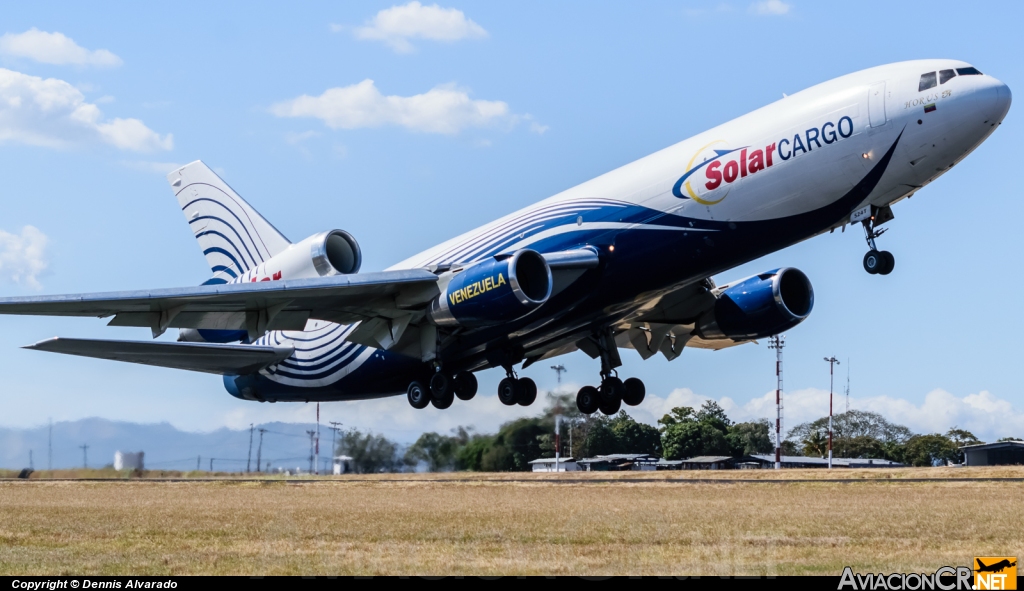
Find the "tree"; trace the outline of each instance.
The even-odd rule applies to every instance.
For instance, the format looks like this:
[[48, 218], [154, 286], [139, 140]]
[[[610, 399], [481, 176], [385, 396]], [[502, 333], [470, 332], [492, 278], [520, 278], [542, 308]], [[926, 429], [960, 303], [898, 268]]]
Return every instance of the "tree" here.
[[1021, 441], [1021, 439], [1016, 437], [1004, 437], [997, 440], [997, 442], [1017, 441]]
[[[530, 469], [529, 462], [542, 456], [541, 444], [545, 435], [553, 430], [553, 423], [545, 417], [539, 418], [522, 418], [503, 424], [496, 435], [486, 440], [486, 444], [479, 452], [479, 469], [485, 471], [526, 471]], [[474, 458], [462, 456], [469, 461]]]
[[974, 434], [965, 430], [953, 426], [945, 435], [954, 445], [957, 449], [955, 462], [962, 463], [965, 461], [964, 454], [959, 448], [968, 445], [975, 445], [984, 443], [977, 438]]
[[697, 412], [695, 417], [698, 422], [710, 423], [724, 431], [732, 424], [725, 412], [718, 403], [712, 400], [706, 400]]
[[683, 459], [705, 455], [726, 455], [730, 453], [729, 445], [724, 433], [713, 424], [693, 421], [689, 421], [673, 425], [665, 429], [662, 434], [663, 457], [672, 460]]
[[398, 458], [398, 448], [397, 444], [380, 435], [365, 433], [353, 428], [340, 434], [337, 446], [337, 454], [351, 456], [353, 472], [362, 473], [392, 472], [400, 470], [401, 464]]
[[806, 456], [812, 456], [823, 457], [827, 454], [828, 442], [827, 436], [817, 429], [808, 434], [802, 441], [802, 453]]
[[481, 435], [477, 434], [472, 436], [470, 440], [456, 451], [455, 458], [455, 465], [457, 470], [474, 471], [485, 471], [483, 464], [483, 455], [488, 452], [492, 446], [494, 441], [494, 436], [490, 435]]
[[428, 432], [422, 434], [413, 445], [408, 448], [404, 456], [404, 460], [407, 465], [415, 466], [422, 462], [427, 464], [428, 471], [433, 472], [451, 471], [454, 467], [457, 452], [461, 442], [457, 438], [442, 435], [435, 432]]
[[620, 411], [617, 415], [608, 421], [616, 442], [616, 447], [619, 451], [614, 453], [643, 453], [658, 456], [661, 452], [661, 437], [657, 428], [643, 423], [638, 423], [624, 411]]
[[855, 437], [845, 437], [834, 442], [834, 452], [837, 457], [848, 458], [882, 458], [885, 454], [882, 442], [870, 436], [862, 435]]
[[[894, 461], [902, 461], [905, 443], [914, 435], [908, 427], [890, 422], [880, 414], [866, 411], [851, 410], [833, 416], [832, 427], [834, 456], [839, 457], [881, 457]], [[807, 455], [823, 455], [827, 452], [828, 416], [811, 422], [798, 425], [789, 432], [787, 439], [798, 441]], [[825, 447], [821, 447], [819, 438], [825, 438], [826, 442]], [[813, 450], [823, 449], [821, 454]]]
[[[904, 443], [914, 435], [906, 426], [892, 423], [877, 413], [867, 411], [852, 410], [832, 416], [832, 424], [833, 439], [866, 436], [883, 441], [896, 441]], [[817, 430], [827, 433], [829, 418], [825, 416], [815, 421], [798, 425], [791, 430], [787, 438], [798, 440], [805, 439], [812, 432]]]
[[919, 435], [912, 438], [905, 444], [904, 461], [914, 466], [931, 466], [956, 460], [957, 452], [955, 444], [948, 437], [938, 434]]
[[729, 443], [732, 455], [737, 456], [768, 453], [774, 450], [773, 440], [770, 436], [771, 424], [766, 418], [756, 421], [732, 424], [728, 429], [726, 437]]
[[663, 456], [667, 459], [682, 459], [704, 455], [726, 455], [730, 453], [730, 446], [725, 434], [731, 422], [717, 403], [709, 400], [695, 413], [691, 407], [677, 407], [672, 409], [658, 421], [661, 426]]

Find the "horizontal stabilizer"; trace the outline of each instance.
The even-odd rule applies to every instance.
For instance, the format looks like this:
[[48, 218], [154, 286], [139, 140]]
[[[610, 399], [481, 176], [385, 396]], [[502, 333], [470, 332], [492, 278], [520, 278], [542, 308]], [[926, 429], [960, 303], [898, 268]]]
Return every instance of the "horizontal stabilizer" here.
[[224, 375], [242, 375], [254, 373], [263, 368], [288, 358], [294, 349], [262, 346], [194, 343], [121, 341], [65, 338], [54, 337], [23, 348], [73, 355]]

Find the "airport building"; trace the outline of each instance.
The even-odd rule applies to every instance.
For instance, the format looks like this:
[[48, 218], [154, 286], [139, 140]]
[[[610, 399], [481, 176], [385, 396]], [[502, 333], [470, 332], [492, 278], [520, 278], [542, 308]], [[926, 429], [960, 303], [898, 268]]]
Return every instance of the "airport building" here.
[[1004, 441], [1000, 442], [965, 446], [960, 448], [964, 453], [964, 466], [1024, 465], [1024, 441]]
[[116, 451], [114, 457], [113, 465], [115, 470], [144, 470], [144, 452], [126, 452]]

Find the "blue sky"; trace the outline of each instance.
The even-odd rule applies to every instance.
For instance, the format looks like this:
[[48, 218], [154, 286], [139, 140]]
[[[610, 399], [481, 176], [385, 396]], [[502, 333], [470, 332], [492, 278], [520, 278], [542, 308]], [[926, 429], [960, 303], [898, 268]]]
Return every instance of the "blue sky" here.
[[[966, 11], [961, 3], [861, 2], [855, 7], [809, 2], [485, 3], [457, 1], [438, 6], [380, 3], [249, 4], [246, 10], [206, 3], [4, 5], [0, 42], [0, 294], [25, 295], [195, 285], [209, 272], [162, 176], [174, 166], [202, 158], [293, 241], [336, 226], [354, 233], [364, 250], [364, 270], [380, 270], [436, 243], [816, 83], [860, 69], [905, 59], [962, 58], [1020, 91], [1024, 43], [1016, 29], [1023, 16], [1019, 3], [992, 3]], [[827, 413], [828, 366], [822, 357], [837, 355], [841, 391], [850, 359], [853, 407], [879, 411], [922, 432], [964, 425], [985, 438], [1024, 434], [1024, 396], [1017, 364], [1024, 324], [1018, 311], [1022, 288], [1017, 175], [1021, 158], [1019, 118], [1013, 107], [1002, 127], [968, 159], [899, 206], [880, 245], [896, 254], [896, 271], [887, 277], [869, 276], [860, 267], [865, 247], [860, 231], [819, 237], [717, 277], [723, 281], [783, 265], [802, 268], [814, 283], [817, 304], [810, 319], [789, 333], [786, 354], [787, 424]], [[57, 356], [17, 348], [50, 336], [147, 339], [144, 329], [107, 328], [97, 319], [0, 318], [2, 425], [19, 427], [90, 416], [143, 421], [168, 420], [180, 428], [202, 430], [268, 420], [310, 420], [310, 406], [240, 402], [225, 393], [217, 377]], [[623, 351], [622, 375], [643, 377], [650, 397], [634, 414], [651, 422], [671, 406], [714, 397], [741, 419], [775, 414], [764, 396], [774, 388], [774, 354], [761, 343], [714, 353], [691, 350], [672, 363]], [[482, 373], [480, 397], [445, 411], [412, 411], [404, 399], [324, 405], [325, 417], [411, 441], [420, 432], [471, 423], [484, 431], [529, 410], [501, 408], [493, 394], [500, 372]], [[566, 390], [597, 381], [598, 364], [580, 353], [564, 357]], [[525, 371], [546, 390], [556, 385], [549, 363]]]

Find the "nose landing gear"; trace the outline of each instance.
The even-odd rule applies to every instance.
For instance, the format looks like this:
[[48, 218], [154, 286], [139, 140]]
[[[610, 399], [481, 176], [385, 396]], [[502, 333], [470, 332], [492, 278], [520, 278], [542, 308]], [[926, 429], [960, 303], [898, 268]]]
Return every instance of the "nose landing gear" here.
[[870, 250], [865, 255], [863, 261], [864, 270], [871, 274], [876, 274], [887, 275], [893, 271], [895, 264], [894, 256], [889, 251], [879, 251], [876, 246], [875, 239], [882, 235], [887, 229], [875, 229], [876, 215], [869, 216], [869, 218], [862, 220], [866, 240]]

